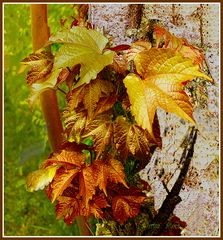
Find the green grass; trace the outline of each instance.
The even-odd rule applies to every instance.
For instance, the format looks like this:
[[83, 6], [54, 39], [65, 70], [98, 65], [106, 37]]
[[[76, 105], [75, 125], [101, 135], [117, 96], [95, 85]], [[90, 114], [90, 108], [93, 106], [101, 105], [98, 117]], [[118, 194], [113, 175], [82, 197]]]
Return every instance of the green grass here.
[[[80, 235], [76, 223], [69, 227], [61, 220], [56, 220], [54, 206], [50, 202], [43, 191], [32, 193], [27, 192], [25, 188], [25, 179], [29, 172], [36, 170], [41, 162], [46, 159], [50, 151], [47, 140], [46, 129], [40, 110], [37, 106], [32, 112], [26, 101], [29, 94], [29, 90], [25, 83], [25, 72], [18, 74], [20, 66], [20, 61], [30, 53], [32, 52], [31, 37], [31, 24], [29, 8], [29, 4], [11, 5], [4, 5], [4, 57], [5, 61], [4, 68], [4, 236], [65, 236]], [[60, 18], [68, 16], [72, 14], [73, 10], [70, 5], [57, 5], [53, 4], [49, 6], [49, 24], [51, 28], [51, 32], [57, 31], [60, 26], [59, 22]]]

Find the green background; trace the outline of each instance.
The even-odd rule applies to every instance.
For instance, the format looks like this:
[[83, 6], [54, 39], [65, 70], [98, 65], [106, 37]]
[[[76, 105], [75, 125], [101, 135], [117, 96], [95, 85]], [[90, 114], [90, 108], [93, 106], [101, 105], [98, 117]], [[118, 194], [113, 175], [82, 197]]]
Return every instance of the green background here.
[[[25, 179], [29, 172], [36, 170], [42, 161], [46, 159], [50, 151], [47, 139], [46, 127], [38, 106], [31, 110], [27, 102], [29, 94], [29, 90], [26, 84], [25, 77], [27, 70], [22, 71], [20, 61], [32, 52], [30, 4], [3, 4], [4, 14], [4, 236], [64, 236], [79, 235], [76, 223], [69, 227], [61, 220], [56, 220], [54, 207], [47, 198], [45, 192], [41, 191], [32, 193], [26, 191], [25, 186]], [[71, 4], [48, 4], [48, 23], [52, 33], [56, 32], [60, 27], [60, 19], [75, 15], [75, 10]], [[62, 112], [64, 107], [60, 107]]]

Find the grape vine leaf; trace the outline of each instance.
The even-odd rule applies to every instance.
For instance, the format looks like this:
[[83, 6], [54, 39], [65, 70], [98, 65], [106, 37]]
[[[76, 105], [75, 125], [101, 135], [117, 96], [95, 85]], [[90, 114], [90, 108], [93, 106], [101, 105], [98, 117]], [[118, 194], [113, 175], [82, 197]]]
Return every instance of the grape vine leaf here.
[[80, 75], [80, 79], [75, 86], [75, 88], [85, 83], [89, 83], [91, 80], [96, 78], [98, 73], [106, 66], [113, 63], [114, 52], [109, 50], [104, 50], [105, 47], [108, 41], [109, 40], [100, 33], [96, 31], [91, 29], [87, 29], [83, 27], [76, 26], [70, 29], [64, 29], [58, 32], [53, 36], [50, 37], [50, 41], [54, 43], [63, 43], [63, 44], [56, 54], [55, 57], [55, 68], [61, 68], [68, 67], [72, 68], [75, 64], [81, 64]]
[[153, 132], [152, 125], [157, 107], [161, 107], [168, 112], [172, 112], [189, 121], [195, 124], [192, 114], [192, 106], [189, 100], [189, 98], [183, 90], [183, 83], [191, 80], [196, 77], [202, 77], [211, 81], [213, 80], [203, 73], [199, 71], [199, 65], [194, 65], [191, 59], [185, 58], [175, 50], [169, 49], [160, 49], [152, 48], [152, 49], [141, 52], [137, 54], [134, 60], [135, 62], [137, 73], [141, 75], [142, 79], [137, 74], [130, 74], [123, 80], [128, 94], [131, 105], [131, 109], [136, 121], [143, 129], [147, 129], [152, 137], [155, 139]]

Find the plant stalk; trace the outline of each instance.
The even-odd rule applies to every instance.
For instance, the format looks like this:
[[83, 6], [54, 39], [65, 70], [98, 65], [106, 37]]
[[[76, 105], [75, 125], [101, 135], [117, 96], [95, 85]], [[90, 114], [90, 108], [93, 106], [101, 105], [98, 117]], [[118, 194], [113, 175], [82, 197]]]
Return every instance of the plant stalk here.
[[[53, 151], [59, 150], [61, 146], [62, 140], [63, 129], [60, 117], [56, 93], [56, 91], [52, 89], [49, 89], [40, 94], [40, 103], [42, 112], [46, 123], [48, 134], [49, 143]], [[32, 30], [32, 38], [33, 52], [43, 47], [47, 42], [49, 38], [50, 34], [50, 30], [48, 26], [47, 17], [47, 4], [31, 4], [31, 9], [30, 7], [31, 12]], [[85, 218], [81, 216], [77, 218], [77, 222], [81, 236], [87, 236], [91, 235], [86, 223]]]

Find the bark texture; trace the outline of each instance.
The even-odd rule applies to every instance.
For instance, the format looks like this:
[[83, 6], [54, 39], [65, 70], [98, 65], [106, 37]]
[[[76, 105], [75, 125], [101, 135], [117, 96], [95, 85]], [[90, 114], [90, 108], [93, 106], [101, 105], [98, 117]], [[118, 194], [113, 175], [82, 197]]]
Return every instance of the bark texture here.
[[[90, 19], [97, 29], [103, 30], [105, 34], [111, 36], [115, 44], [127, 44], [132, 42], [136, 36], [140, 37], [145, 30], [145, 27], [151, 20], [160, 22], [173, 33], [177, 36], [186, 38], [191, 43], [203, 48], [206, 60], [207, 71], [215, 81], [215, 85], [209, 85], [202, 90], [199, 86], [193, 86], [196, 97], [200, 97], [200, 91], [207, 91], [208, 99], [198, 99], [195, 106], [194, 117], [197, 123], [196, 127], [198, 130], [196, 143], [194, 147], [194, 155], [181, 191], [180, 196], [182, 200], [175, 209], [174, 213], [181, 218], [181, 220], [186, 221], [188, 225], [183, 234], [189, 236], [217, 236], [219, 233], [219, 95], [219, 14], [220, 8], [219, 4], [144, 4], [143, 8], [139, 8], [126, 4], [96, 4], [90, 5]], [[183, 149], [183, 140], [190, 124], [184, 121], [172, 114], [166, 114], [163, 110], [159, 110], [158, 113], [161, 129], [161, 135], [163, 139], [163, 150], [157, 149], [154, 154], [150, 162], [141, 174], [142, 178], [148, 180], [152, 186], [152, 193], [155, 197], [155, 208], [159, 209], [167, 195], [167, 192], [163, 185], [164, 181], [170, 191], [180, 172], [180, 159]], [[133, 24], [140, 17], [136, 14], [141, 13], [141, 24], [137, 23]], [[204, 104], [199, 104], [199, 101], [204, 101]]]

